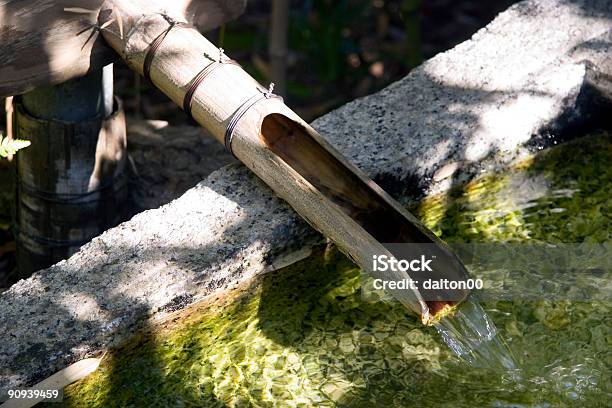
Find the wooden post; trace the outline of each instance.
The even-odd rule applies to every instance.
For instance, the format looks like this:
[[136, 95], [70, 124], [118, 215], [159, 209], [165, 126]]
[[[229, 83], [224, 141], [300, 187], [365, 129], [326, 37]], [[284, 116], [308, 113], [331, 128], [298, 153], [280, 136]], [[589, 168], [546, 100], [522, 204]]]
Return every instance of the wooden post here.
[[41, 87], [22, 95], [21, 100], [25, 109], [32, 115], [42, 119], [55, 119], [72, 122], [77, 122], [90, 119], [97, 116], [107, 117], [113, 112], [113, 65], [109, 64], [105, 67], [82, 77], [71, 80], [58, 85]]
[[[239, 66], [228, 62], [224, 55], [195, 29], [176, 23], [176, 17], [154, 8], [144, 0], [108, 0], [101, 8], [99, 25], [105, 25], [103, 36], [111, 47], [137, 72], [143, 73], [146, 62], [153, 83], [180, 106], [190, 106], [193, 117], [287, 202], [316, 229], [331, 239], [362, 268], [378, 277], [397, 280], [409, 278], [407, 274], [398, 272], [381, 273], [372, 270], [372, 255], [377, 254], [394, 256], [387, 243], [411, 242], [433, 251], [438, 268], [427, 277], [464, 280], [467, 274], [462, 264], [450, 250], [415, 218], [363, 173], [345, 159], [313, 129], [279, 99], [272, 96]], [[467, 298], [468, 291], [422, 291], [396, 290], [391, 292], [398, 300], [421, 316], [424, 322], [429, 323], [439, 314]], [[422, 276], [411, 274], [411, 278], [419, 280]], [[191, 96], [191, 103], [185, 103], [186, 96]], [[151, 44], [155, 44], [155, 53], [151, 54]]]
[[16, 133], [18, 137], [30, 140], [32, 145], [18, 154], [17, 173], [16, 234], [18, 245], [18, 267], [20, 276], [25, 277], [37, 270], [64, 259], [76, 251], [81, 245], [122, 220], [124, 204], [127, 198], [127, 183], [125, 171], [126, 146], [125, 123], [120, 104], [113, 102], [113, 79], [112, 64], [83, 77], [59, 85], [40, 88], [16, 99]]

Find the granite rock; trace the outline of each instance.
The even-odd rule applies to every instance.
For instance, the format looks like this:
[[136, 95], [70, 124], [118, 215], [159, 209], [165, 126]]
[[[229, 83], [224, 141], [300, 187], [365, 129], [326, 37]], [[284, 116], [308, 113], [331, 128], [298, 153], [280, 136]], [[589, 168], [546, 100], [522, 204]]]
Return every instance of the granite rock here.
[[[355, 101], [313, 122], [314, 127], [346, 156], [400, 200], [443, 189], [475, 173], [501, 165], [520, 156], [531, 145], [544, 145], [563, 130], [593, 119], [599, 98], [588, 78], [610, 76], [612, 3], [607, 0], [527, 0], [511, 7], [466, 42], [424, 63], [403, 79], [376, 94]], [[64, 367], [128, 337], [150, 318], [162, 318], [166, 313], [244, 279], [304, 256], [323, 239], [242, 165], [230, 165], [215, 172], [179, 198], [159, 208], [147, 211], [99, 236], [73, 256], [16, 284], [0, 296], [0, 390], [32, 384]]]

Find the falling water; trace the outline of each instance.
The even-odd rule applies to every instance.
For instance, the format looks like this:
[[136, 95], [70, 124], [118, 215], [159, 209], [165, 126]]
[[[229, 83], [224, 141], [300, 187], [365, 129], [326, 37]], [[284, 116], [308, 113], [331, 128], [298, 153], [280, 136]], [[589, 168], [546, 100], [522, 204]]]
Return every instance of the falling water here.
[[481, 367], [500, 368], [511, 372], [518, 368], [510, 351], [497, 331], [496, 327], [479, 304], [473, 299], [469, 299], [462, 303], [454, 314], [442, 318], [436, 325], [437, 330], [451, 350], [462, 359], [474, 366]]

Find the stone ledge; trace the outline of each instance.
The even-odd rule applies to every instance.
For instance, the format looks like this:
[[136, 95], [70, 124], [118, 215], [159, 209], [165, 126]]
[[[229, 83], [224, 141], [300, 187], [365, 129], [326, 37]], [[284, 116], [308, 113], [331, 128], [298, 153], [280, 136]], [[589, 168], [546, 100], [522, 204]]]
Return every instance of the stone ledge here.
[[[542, 129], [554, 130], [584, 120], [591, 68], [609, 75], [611, 2], [599, 0], [529, 0], [511, 7], [470, 40], [424, 63], [403, 79], [376, 94], [355, 101], [315, 121], [313, 126], [345, 155], [399, 199], [406, 199], [425, 191], [439, 191], [484, 166], [498, 166], [517, 157]], [[73, 257], [20, 282], [0, 295], [0, 390], [32, 384], [75, 361], [94, 354], [133, 333], [148, 317], [155, 317], [199, 299], [213, 291], [273, 268], [293, 257], [298, 258], [323, 239], [242, 165], [230, 165], [217, 171], [176, 200], [160, 208], [147, 211], [96, 238]]]

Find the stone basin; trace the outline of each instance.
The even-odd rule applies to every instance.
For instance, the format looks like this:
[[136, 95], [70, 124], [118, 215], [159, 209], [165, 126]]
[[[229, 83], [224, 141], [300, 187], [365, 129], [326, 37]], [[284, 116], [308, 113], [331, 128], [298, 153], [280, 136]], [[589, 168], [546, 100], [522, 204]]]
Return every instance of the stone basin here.
[[[435, 328], [423, 326], [399, 301], [368, 289], [369, 281], [359, 269], [332, 247], [316, 249], [311, 257], [282, 269], [257, 276], [234, 287], [170, 314], [107, 354], [95, 373], [65, 389], [65, 406], [245, 406], [439, 406], [452, 400], [452, 407], [497, 406], [597, 406], [604, 399], [610, 376], [606, 321], [611, 309], [609, 283], [612, 278], [612, 261], [606, 259], [612, 249], [612, 209], [608, 194], [612, 184], [612, 140], [610, 132], [598, 132], [535, 154], [501, 172], [488, 173], [442, 194], [431, 196], [410, 207], [414, 213], [449, 243], [467, 242], [476, 247], [485, 245], [488, 257], [496, 258], [501, 249], [547, 248], [538, 252], [526, 253], [529, 263], [494, 262], [483, 268], [468, 262], [471, 274], [492, 286], [504, 285], [502, 293], [487, 289], [477, 292], [487, 314], [513, 354], [517, 369], [509, 369], [491, 364], [466, 364], [441, 342]], [[568, 261], [537, 262], [534, 257], [551, 258], [553, 244], [570, 253]], [[512, 259], [522, 256], [518, 250]]]
[[[527, 156], [530, 150], [548, 147], [576, 133], [576, 129], [598, 122], [610, 102], [612, 4], [605, 0], [528, 0], [512, 6], [466, 42], [427, 61], [404, 78], [376, 94], [354, 101], [316, 120], [312, 125], [336, 148], [402, 203], [447, 190], [485, 171], [496, 170]], [[69, 259], [37, 273], [0, 294], [0, 390], [31, 385], [78, 360], [96, 355], [128, 338], [151, 321], [163, 320], [171, 313], [306, 257], [325, 241], [243, 166], [231, 165], [218, 170], [170, 204], [141, 213], [96, 238]]]

